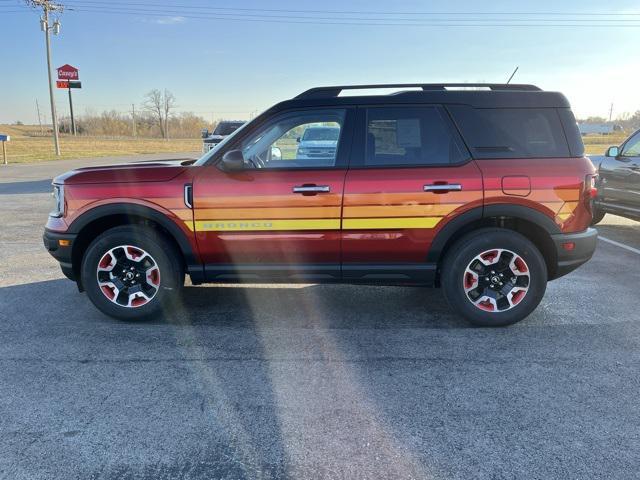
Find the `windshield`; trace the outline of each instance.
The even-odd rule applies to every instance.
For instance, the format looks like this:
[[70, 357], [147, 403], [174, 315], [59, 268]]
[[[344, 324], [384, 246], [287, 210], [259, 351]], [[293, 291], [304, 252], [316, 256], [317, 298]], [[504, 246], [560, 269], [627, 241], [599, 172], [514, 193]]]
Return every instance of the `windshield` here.
[[243, 125], [243, 122], [223, 122], [218, 124], [213, 133], [215, 135], [220, 135], [224, 136], [229, 135]]
[[302, 139], [304, 141], [337, 141], [339, 136], [340, 129], [331, 127], [324, 128], [320, 127], [314, 127], [312, 128], [308, 128], [305, 132]]

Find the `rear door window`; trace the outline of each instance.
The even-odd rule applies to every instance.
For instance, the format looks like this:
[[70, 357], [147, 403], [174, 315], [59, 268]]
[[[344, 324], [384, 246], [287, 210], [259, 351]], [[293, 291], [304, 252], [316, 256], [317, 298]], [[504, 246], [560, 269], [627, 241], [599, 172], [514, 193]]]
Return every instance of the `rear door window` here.
[[479, 158], [509, 158], [566, 157], [570, 156], [568, 145], [557, 110], [550, 108], [474, 108], [466, 106], [451, 106], [449, 109], [474, 157]]
[[366, 143], [364, 159], [364, 166], [372, 167], [434, 165], [444, 165], [460, 163], [468, 158], [468, 153], [454, 130], [446, 112], [440, 107], [384, 107], [368, 108], [366, 116]]

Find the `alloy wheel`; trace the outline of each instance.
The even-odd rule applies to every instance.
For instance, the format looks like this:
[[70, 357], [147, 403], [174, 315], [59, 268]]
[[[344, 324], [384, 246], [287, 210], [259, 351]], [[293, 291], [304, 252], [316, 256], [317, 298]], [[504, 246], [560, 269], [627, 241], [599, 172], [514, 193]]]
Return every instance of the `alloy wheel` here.
[[150, 254], [139, 247], [128, 245], [120, 245], [109, 250], [101, 257], [97, 267], [97, 279], [99, 287], [106, 298], [121, 307], [132, 308], [140, 307], [150, 302], [158, 292], [160, 284], [160, 270], [156, 261]]
[[490, 312], [501, 312], [509, 310], [520, 304], [528, 292], [531, 279], [529, 268], [521, 256], [512, 251], [504, 249], [493, 249], [485, 251], [473, 258], [466, 268], [463, 277], [463, 287], [468, 300], [479, 309]]

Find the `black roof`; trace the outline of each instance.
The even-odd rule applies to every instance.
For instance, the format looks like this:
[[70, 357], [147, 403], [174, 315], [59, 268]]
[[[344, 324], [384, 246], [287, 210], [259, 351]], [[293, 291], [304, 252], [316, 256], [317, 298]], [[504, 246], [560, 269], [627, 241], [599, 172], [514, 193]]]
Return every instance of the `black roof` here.
[[[357, 85], [316, 87], [308, 90], [289, 100], [279, 103], [270, 110], [288, 108], [315, 106], [377, 105], [422, 103], [431, 104], [454, 104], [467, 105], [479, 108], [570, 108], [569, 103], [562, 93], [554, 92], [547, 92], [534, 85], [512, 84], [484, 84], [459, 83], [455, 84], [399, 84]], [[379, 95], [338, 96], [346, 90], [389, 89], [401, 89], [391, 94]], [[403, 88], [419, 88], [420, 90], [401, 90]]]

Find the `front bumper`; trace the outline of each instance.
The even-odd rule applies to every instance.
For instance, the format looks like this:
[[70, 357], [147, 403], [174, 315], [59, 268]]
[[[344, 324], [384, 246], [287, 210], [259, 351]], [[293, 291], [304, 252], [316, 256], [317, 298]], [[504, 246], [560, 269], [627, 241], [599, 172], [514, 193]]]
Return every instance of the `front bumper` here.
[[202, 152], [205, 153], [209, 152], [211, 150], [217, 146], [220, 142], [212, 143], [214, 142], [206, 142], [208, 143], [203, 143], [203, 147]]
[[45, 229], [43, 236], [44, 245], [48, 252], [60, 263], [61, 269], [64, 275], [71, 280], [76, 280], [73, 267], [72, 256], [72, 248], [77, 236], [76, 234], [65, 234]]
[[566, 234], [555, 234], [551, 236], [555, 246], [557, 262], [555, 271], [551, 279], [558, 278], [567, 274], [574, 270], [589, 260], [595, 252], [597, 240], [597, 230], [593, 228], [589, 228], [583, 232]]

